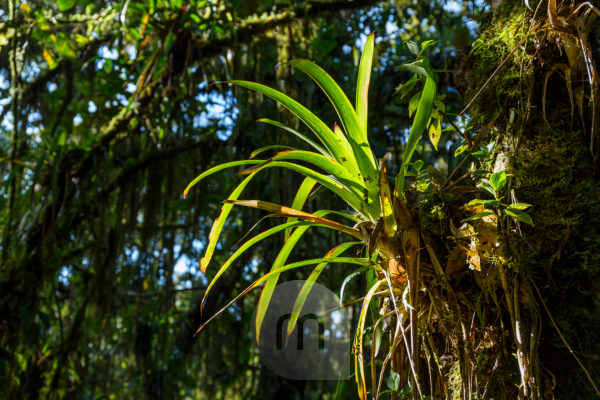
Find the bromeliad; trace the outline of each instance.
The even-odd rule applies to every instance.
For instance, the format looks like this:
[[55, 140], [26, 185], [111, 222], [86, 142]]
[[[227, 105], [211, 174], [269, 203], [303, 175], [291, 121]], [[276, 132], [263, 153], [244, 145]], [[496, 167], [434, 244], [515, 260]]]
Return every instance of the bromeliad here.
[[[293, 60], [288, 64], [307, 74], [325, 93], [336, 110], [341, 126], [335, 124], [332, 129], [305, 107], [283, 93], [262, 84], [244, 81], [228, 82], [264, 94], [280, 103], [304, 123], [315, 137], [310, 137], [276, 121], [264, 119], [258, 121], [276, 126], [301, 138], [312, 150], [286, 149], [267, 159], [253, 158], [265, 151], [282, 148], [278, 145], [270, 146], [255, 151], [250, 159], [231, 162], [217, 166], [201, 174], [187, 186], [184, 195], [201, 180], [224, 169], [242, 166], [247, 167], [241, 174], [245, 177], [225, 201], [220, 214], [213, 224], [204, 256], [201, 261], [201, 268], [204, 273], [210, 262], [225, 221], [234, 205], [257, 208], [270, 212], [272, 216], [286, 217], [286, 222], [257, 235], [243, 243], [220, 268], [206, 290], [205, 299], [215, 283], [240, 255], [252, 246], [264, 239], [280, 232], [285, 234], [285, 241], [273, 263], [270, 272], [260, 278], [228, 305], [264, 282], [256, 316], [256, 338], [260, 341], [260, 328], [275, 287], [282, 272], [308, 265], [316, 265], [299, 295], [287, 328], [288, 336], [293, 330], [307, 294], [327, 263], [350, 263], [370, 267], [372, 276], [369, 293], [364, 300], [360, 320], [363, 325], [370, 301], [378, 287], [387, 286], [395, 304], [395, 293], [409, 292], [411, 302], [403, 301], [410, 320], [410, 366], [414, 376], [418, 368], [417, 303], [420, 238], [415, 219], [416, 214], [407, 202], [404, 192], [404, 182], [410, 161], [420, 137], [429, 122], [436, 93], [436, 85], [434, 75], [425, 58], [420, 56], [412, 69], [424, 83], [393, 193], [387, 178], [386, 157], [378, 161], [368, 142], [368, 93], [374, 49], [374, 35], [370, 34], [366, 43], [360, 61], [354, 106], [331, 76], [314, 63], [306, 60]], [[300, 173], [305, 177], [289, 207], [258, 200], [240, 200], [243, 190], [258, 173], [271, 167], [281, 167]], [[307, 230], [312, 227], [335, 229], [358, 239], [338, 246], [328, 252], [325, 257], [288, 264], [288, 256]], [[354, 215], [332, 210], [320, 210], [310, 214], [301, 210], [317, 184], [336, 194], [355, 211]], [[363, 400], [367, 394], [362, 357], [362, 342], [363, 330], [358, 328], [355, 343], [359, 351], [355, 353], [356, 377], [360, 396]], [[342, 257], [349, 248], [366, 244], [369, 250], [365, 257]], [[329, 219], [330, 214], [340, 216], [348, 221], [348, 226]], [[199, 328], [197, 333], [214, 317]]]

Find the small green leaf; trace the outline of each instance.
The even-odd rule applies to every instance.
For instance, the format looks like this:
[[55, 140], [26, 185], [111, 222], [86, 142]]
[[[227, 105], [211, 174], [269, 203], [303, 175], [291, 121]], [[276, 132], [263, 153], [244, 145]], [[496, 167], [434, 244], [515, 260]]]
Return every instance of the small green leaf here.
[[500, 200], [485, 200], [483, 204], [485, 209], [492, 209], [500, 206], [501, 203]]
[[62, 12], [67, 11], [74, 7], [76, 3], [76, 0], [59, 0], [57, 1], [59, 8], [59, 10]]
[[441, 137], [441, 125], [439, 120], [437, 120], [437, 123], [432, 123], [429, 128], [429, 136], [430, 140], [436, 151], [438, 150], [438, 144]]
[[428, 76], [428, 73], [426, 69], [422, 66], [421, 66], [417, 64], [419, 63], [416, 62], [412, 63], [403, 64], [397, 67], [398, 70], [402, 70], [414, 73], [414, 74], [419, 75], [426, 77]]
[[468, 149], [468, 146], [465, 144], [464, 144], [460, 146], [455, 150], [454, 156], [456, 157], [461, 154]]
[[519, 203], [512, 204], [507, 207], [507, 209], [512, 210], [524, 210], [532, 206], [531, 204], [527, 203], [517, 202]]
[[395, 391], [399, 389], [400, 379], [400, 375], [394, 372], [391, 372], [386, 382], [388, 388]]
[[406, 44], [410, 52], [416, 56], [419, 54], [419, 47], [417, 43], [413, 41], [407, 41]]
[[489, 215], [493, 214], [494, 213], [489, 211], [485, 211], [476, 214], [470, 217], [461, 220], [461, 223], [477, 220]]
[[532, 226], [534, 226], [532, 219], [528, 214], [523, 211], [521, 211], [517, 209], [507, 209], [509, 208], [505, 209], [505, 213], [510, 216], [515, 218], [520, 221], [528, 224]]
[[419, 57], [420, 56], [424, 53], [423, 52], [437, 43], [437, 41], [431, 40], [426, 40], [421, 43], [421, 49], [419, 53]]
[[416, 84], [419, 80], [417, 75], [413, 75], [408, 81], [401, 85], [397, 86], [396, 90], [394, 94], [400, 94], [402, 100], [403, 99], [408, 95], [414, 88]]
[[465, 206], [469, 207], [477, 205], [483, 205], [485, 202], [485, 200], [481, 199], [475, 199], [471, 201]]
[[413, 167], [418, 173], [421, 170], [424, 165], [424, 161], [422, 160], [418, 160], [413, 163]]
[[498, 192], [505, 186], [506, 182], [506, 172], [504, 171], [500, 171], [491, 175], [490, 179], [490, 183], [496, 192]]
[[437, 99], [434, 102], [434, 106], [438, 108], [441, 112], [445, 112], [445, 105], [441, 100]]
[[409, 117], [411, 117], [418, 108], [420, 99], [421, 97], [421, 92], [418, 92], [413, 95], [409, 101]]
[[104, 64], [103, 69], [106, 73], [110, 73], [112, 70], [112, 59], [105, 59], [105, 63]]
[[485, 190], [493, 196], [496, 196], [496, 192], [493, 186], [489, 183], [484, 181], [485, 182], [481, 182], [479, 186], [483, 189]]
[[76, 34], [75, 37], [75, 41], [76, 41], [78, 45], [83, 46], [89, 43], [89, 38], [85, 36], [80, 34]]

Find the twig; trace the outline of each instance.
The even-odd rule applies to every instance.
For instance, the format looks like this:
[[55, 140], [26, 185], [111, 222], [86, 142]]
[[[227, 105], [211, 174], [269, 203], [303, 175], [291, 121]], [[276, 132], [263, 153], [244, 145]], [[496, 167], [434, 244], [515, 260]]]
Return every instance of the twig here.
[[585, 367], [579, 358], [575, 353], [566, 340], [563, 335], [561, 331], [554, 320], [547, 306], [544, 301], [540, 292], [536, 284], [531, 279], [531, 282], [536, 291], [545, 310], [548, 315], [551, 322], [558, 334], [564, 344], [568, 350], [575, 359], [580, 367], [583, 371], [598, 396], [600, 397], [600, 391], [594, 382], [589, 372]]

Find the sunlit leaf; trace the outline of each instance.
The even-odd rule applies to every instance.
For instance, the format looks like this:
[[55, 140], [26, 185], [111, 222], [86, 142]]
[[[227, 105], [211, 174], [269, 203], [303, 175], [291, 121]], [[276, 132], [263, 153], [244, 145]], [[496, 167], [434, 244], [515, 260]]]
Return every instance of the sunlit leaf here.
[[351, 152], [367, 185], [371, 184], [370, 194], [377, 192], [376, 177], [376, 166], [375, 159], [368, 143], [366, 132], [362, 129], [357, 115], [350, 102], [342, 90], [329, 74], [326, 73], [322, 68], [307, 60], [291, 60], [289, 64], [303, 71], [313, 79], [328, 97], [335, 109], [348, 136], [348, 140], [351, 147]]
[[[317, 182], [313, 179], [309, 177], [305, 177], [302, 183], [298, 189], [293, 201], [291, 208], [298, 210], [302, 210], [307, 199]], [[285, 234], [285, 240], [288, 241], [291, 231], [290, 229], [286, 229]], [[287, 221], [290, 222], [296, 221], [298, 219], [295, 217], [288, 217]]]
[[67, 11], [74, 7], [77, 2], [77, 0], [57, 0], [57, 3], [61, 12]]
[[355, 376], [359, 394], [361, 400], [367, 400], [367, 391], [365, 379], [363, 348], [363, 336], [365, 325], [366, 317], [370, 302], [380, 285], [387, 281], [383, 279], [376, 282], [369, 290], [363, 301], [360, 314], [359, 313], [358, 327], [356, 330], [354, 345], [355, 351]]
[[278, 127], [284, 130], [293, 134], [310, 145], [312, 147], [320, 153], [326, 156], [331, 156], [331, 154], [324, 148], [320, 145], [315, 142], [311, 139], [299, 132], [277, 121], [271, 120], [267, 118], [263, 118], [256, 121], [258, 122], [270, 124]]
[[436, 85], [434, 79], [428, 76], [426, 79], [425, 85], [420, 97], [418, 109], [417, 109], [405, 148], [402, 163], [399, 174], [396, 178], [396, 196], [400, 198], [404, 198], [403, 189], [404, 191], [404, 174], [415, 150], [422, 133], [424, 130], [429, 120], [436, 95]]
[[461, 223], [480, 219], [486, 216], [491, 215], [494, 213], [489, 211], [483, 211], [485, 212], [481, 212], [467, 218], [461, 220]]
[[532, 206], [532, 204], [520, 202], [513, 204], [507, 206], [507, 209], [514, 210], [524, 210]]
[[261, 164], [265, 162], [265, 160], [243, 160], [239, 161], [235, 161], [218, 165], [202, 173], [192, 180], [185, 189], [183, 193], [183, 197], [186, 197], [192, 187], [194, 186], [202, 180], [211, 175], [225, 169], [233, 167], [242, 165], [255, 164]]
[[360, 61], [356, 92], [356, 112], [363, 131], [363, 137], [366, 139], [368, 135], [368, 95], [374, 48], [374, 33], [371, 33], [368, 38], [364, 47]]
[[[257, 342], [260, 338], [260, 332], [265, 315], [272, 295], [280, 275], [275, 274], [267, 280], [265, 285], [261, 292], [258, 305], [256, 310], [255, 325]], [[311, 226], [302, 226], [297, 228], [285, 242], [278, 254], [271, 268], [271, 271], [275, 271], [284, 266], [291, 252], [309, 228]], [[331, 210], [319, 210], [314, 213], [315, 216], [320, 218], [332, 213], [340, 215], [339, 213]], [[344, 217], [351, 219], [350, 215], [344, 215]]]
[[534, 226], [531, 216], [530, 216], [526, 213], [525, 212], [518, 209], [511, 209], [507, 208], [506, 210], [505, 208], [505, 213], [510, 216], [515, 218], [520, 221], [528, 224], [532, 226]]
[[250, 158], [253, 158], [257, 156], [257, 155], [267, 151], [276, 149], [279, 150], [283, 149], [287, 150], [294, 149], [288, 146], [278, 145], [268, 145], [270, 146], [265, 146], [255, 150], [250, 154]]
[[[291, 335], [295, 327], [300, 314], [311, 290], [324, 268], [328, 265], [325, 261], [324, 263], [319, 263], [305, 281], [294, 303], [287, 328], [286, 337], [287, 339]], [[363, 243], [360, 241], [357, 241], [340, 244], [326, 254], [326, 258], [334, 257], [338, 256], [350, 248]]]
[[287, 217], [295, 217], [299, 219], [314, 222], [331, 227], [340, 231], [354, 236], [362, 240], [362, 236], [360, 231], [337, 222], [320, 217], [316, 215], [305, 212], [281, 205], [269, 202], [258, 200], [237, 200], [229, 199], [224, 201], [225, 204], [232, 204], [247, 207], [261, 209]]
[[438, 119], [436, 124], [436, 122], [432, 122], [429, 129], [429, 136], [430, 140], [436, 151], [438, 150], [438, 144], [441, 137], [441, 126], [439, 121]]
[[349, 143], [344, 137], [340, 137], [334, 134], [328, 126], [305, 107], [288, 96], [276, 90], [261, 84], [245, 81], [236, 80], [228, 82], [230, 83], [256, 91], [265, 95], [280, 103], [288, 109], [312, 130], [328, 151], [337, 161], [346, 166], [348, 170], [356, 173], [360, 172]]
[[490, 178], [490, 183], [493, 188], [494, 188], [495, 192], [500, 192], [505, 185], [506, 183], [506, 172], [504, 171], [498, 171], [500, 172], [493, 173]]
[[416, 42], [412, 41], [407, 41], [405, 43], [410, 52], [415, 55], [415, 56], [419, 54], [419, 46]]
[[310, 265], [313, 265], [325, 262], [328, 263], [351, 264], [365, 266], [371, 266], [373, 262], [365, 258], [347, 257], [333, 257], [331, 258], [320, 258], [300, 261], [286, 265], [276, 270], [271, 271], [258, 279], [251, 285], [243, 291], [213, 315], [200, 326], [194, 335], [197, 335], [200, 331], [242, 297], [275, 275], [278, 275], [284, 272]]

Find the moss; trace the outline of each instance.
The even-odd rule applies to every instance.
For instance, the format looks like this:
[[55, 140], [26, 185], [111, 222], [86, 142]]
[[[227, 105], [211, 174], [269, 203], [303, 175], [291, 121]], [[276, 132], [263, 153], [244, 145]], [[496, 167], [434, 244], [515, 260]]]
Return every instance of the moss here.
[[[541, 33], [532, 52], [533, 39], [528, 39], [511, 57], [483, 91], [469, 111], [477, 124], [484, 125], [497, 118], [486, 141], [496, 141], [494, 156], [506, 157], [506, 171], [512, 175], [508, 190], [509, 199], [534, 204], [529, 211], [535, 227], [524, 226], [507, 231], [510, 266], [502, 265], [509, 273], [532, 277], [567, 340], [578, 354], [600, 354], [600, 336], [596, 333], [600, 324], [600, 300], [598, 294], [600, 282], [600, 205], [594, 164], [589, 149], [589, 136], [576, 111], [572, 112], [565, 81], [554, 75], [546, 87], [551, 102], [545, 113], [549, 124], [544, 122], [543, 87], [546, 75], [553, 65], [564, 61], [555, 44], [545, 40]], [[465, 96], [470, 99], [530, 29], [530, 13], [514, 2], [509, 2], [483, 23], [483, 33], [473, 47], [475, 83]], [[544, 376], [541, 380], [556, 381], [556, 396], [562, 398], [590, 398], [592, 392], [581, 370], [560, 340], [546, 314], [529, 318], [542, 318], [542, 331], [540, 355], [542, 365], [550, 370], [554, 377]], [[600, 361], [592, 357], [584, 357], [583, 361], [597, 382], [600, 378]], [[514, 122], [509, 122], [510, 110], [514, 111]]]
[[528, 10], [519, 7], [514, 10], [509, 1], [505, 6], [500, 7], [488, 21], [483, 21], [484, 30], [481, 35], [473, 44], [471, 53], [477, 60], [474, 64], [474, 80], [480, 86], [473, 86], [466, 92], [466, 98], [470, 99], [474, 97], [481, 87], [508, 56], [508, 61], [490, 81], [479, 95], [475, 109], [470, 111], [476, 123], [486, 124], [496, 117], [501, 117], [496, 125], [506, 123], [510, 110], [515, 109], [520, 110], [522, 116], [533, 82], [533, 74], [531, 61], [533, 56], [519, 49], [509, 57], [512, 50], [518, 47], [521, 40], [526, 36], [530, 26]]

